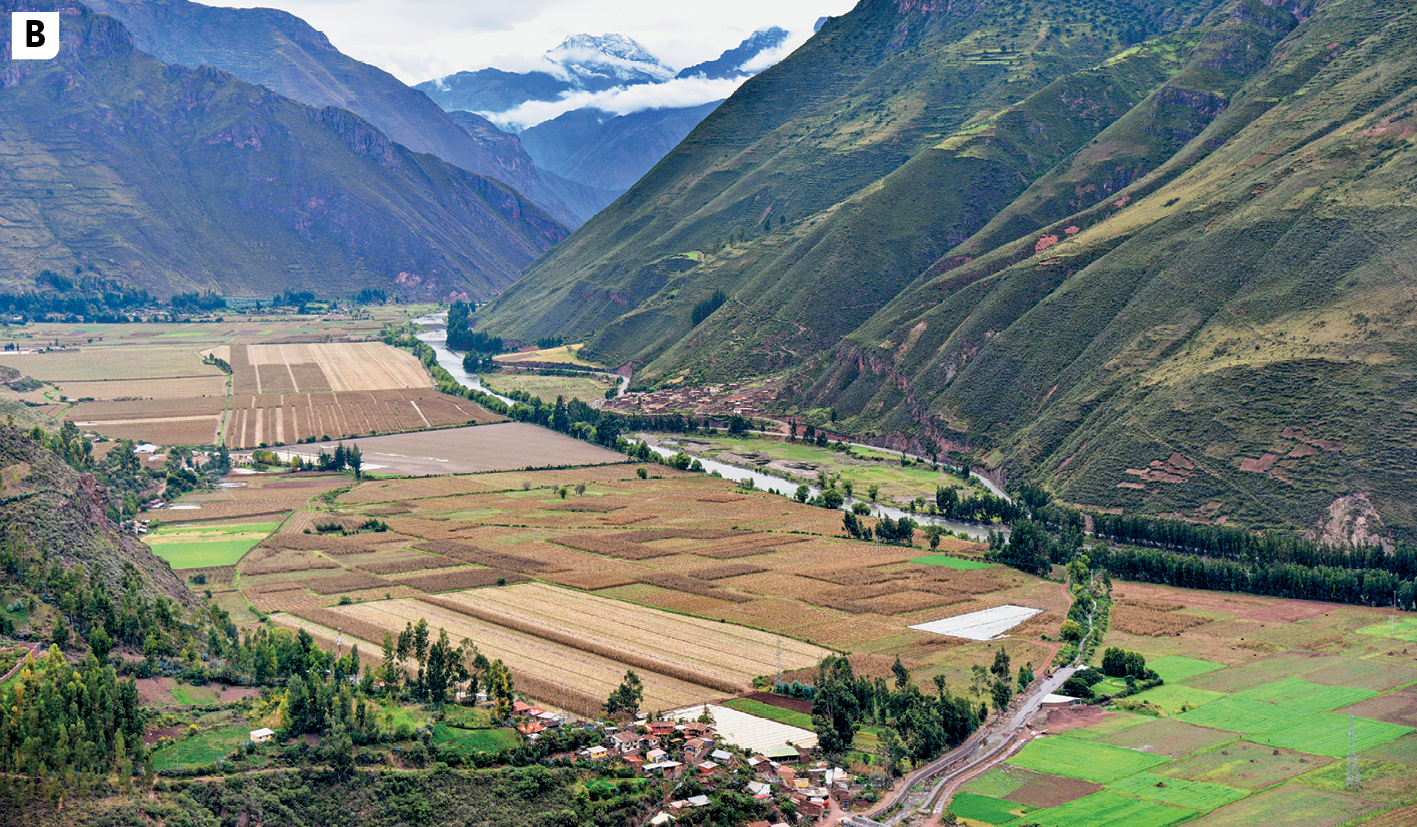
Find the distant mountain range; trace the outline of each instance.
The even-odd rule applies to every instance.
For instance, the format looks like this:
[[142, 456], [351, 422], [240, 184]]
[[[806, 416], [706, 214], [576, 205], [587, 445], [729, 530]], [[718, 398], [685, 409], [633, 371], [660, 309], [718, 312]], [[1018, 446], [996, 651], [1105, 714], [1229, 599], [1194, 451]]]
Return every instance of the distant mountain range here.
[[[191, 68], [166, 63], [137, 49], [129, 30], [114, 18], [71, 5], [64, 22], [64, 46], [57, 60], [0, 63], [0, 143], [9, 159], [0, 169], [5, 215], [0, 273], [8, 287], [25, 287], [43, 268], [67, 273], [82, 268], [131, 282], [156, 294], [213, 289], [228, 295], [270, 295], [292, 288], [347, 295], [363, 287], [383, 287], [427, 298], [488, 297], [508, 286], [531, 260], [568, 234], [565, 225], [504, 183], [408, 149], [345, 108], [308, 106], [209, 66]], [[321, 54], [323, 38], [316, 36], [289, 45], [300, 54]], [[193, 11], [192, 4], [142, 4], [147, 10]], [[0, 0], [0, 15], [7, 19], [17, 0]], [[349, 88], [378, 104], [380, 91]]]
[[[919, 451], [932, 444], [966, 454], [1004, 478], [1031, 478], [1068, 503], [1262, 527], [1328, 529], [1366, 522], [1391, 539], [1417, 539], [1417, 295], [1411, 263], [1416, 257], [1417, 11], [1372, 0], [1122, 0], [1109, 4], [864, 0], [781, 62], [747, 81], [629, 191], [539, 261], [480, 317], [478, 329], [526, 341], [549, 335], [588, 340], [586, 351], [609, 363], [637, 362], [637, 381], [680, 385], [771, 375], [782, 381], [781, 411], [818, 425]], [[697, 324], [692, 311], [718, 290], [729, 299]]]
[[[631, 87], [663, 86], [677, 80], [734, 80], [753, 74], [744, 68], [781, 48], [789, 33], [775, 27], [757, 32], [716, 59], [674, 72], [632, 39], [616, 34], [571, 36], [546, 54], [546, 70], [515, 73], [492, 68], [462, 72], [415, 86], [448, 112], [472, 112], [512, 128], [524, 125], [526, 117], [517, 110], [529, 103], [554, 103], [577, 93], [604, 93]], [[717, 99], [690, 106], [664, 105], [620, 115], [592, 105], [571, 109], [519, 131], [521, 143], [538, 167], [585, 186], [620, 193], [640, 178], [722, 101]]]
[[344, 108], [367, 120], [393, 140], [414, 151], [431, 153], [464, 169], [501, 180], [532, 200], [562, 223], [576, 227], [619, 194], [577, 184], [539, 168], [516, 140], [489, 140], [493, 124], [477, 117], [453, 120], [435, 104], [388, 73], [342, 54], [318, 31], [299, 18], [280, 10], [219, 8], [181, 0], [93, 0], [87, 5], [122, 21], [132, 33], [138, 47], [165, 62], [194, 68], [209, 64], [250, 83], [263, 85], [289, 98], [312, 106]]

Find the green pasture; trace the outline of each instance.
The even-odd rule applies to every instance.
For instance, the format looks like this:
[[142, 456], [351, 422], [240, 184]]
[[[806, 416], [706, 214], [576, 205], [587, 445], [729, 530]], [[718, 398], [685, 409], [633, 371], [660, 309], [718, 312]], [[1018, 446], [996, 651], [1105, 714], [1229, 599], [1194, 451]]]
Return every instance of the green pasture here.
[[1146, 773], [1138, 773], [1107, 785], [1110, 790], [1145, 800], [1180, 806], [1202, 811], [1209, 811], [1245, 797], [1249, 792], [1222, 785], [1191, 781]]
[[185, 767], [198, 767], [213, 763], [242, 747], [250, 738], [250, 732], [253, 727], [243, 725], [231, 728], [202, 732], [153, 752], [154, 767], [158, 769]]
[[1092, 794], [1060, 806], [1031, 813], [1025, 821], [1038, 823], [1042, 827], [1164, 827], [1196, 816], [1196, 811], [1121, 796], [1105, 791]]
[[1359, 634], [1390, 638], [1417, 643], [1417, 618], [1405, 617], [1394, 621], [1386, 621], [1363, 627], [1357, 630]]
[[1234, 697], [1274, 703], [1293, 711], [1306, 712], [1321, 712], [1356, 703], [1377, 694], [1370, 690], [1339, 686], [1322, 685], [1291, 677], [1236, 693]]
[[163, 536], [175, 534], [204, 536], [211, 535], [224, 535], [257, 533], [268, 534], [274, 531], [280, 526], [282, 522], [274, 522], [249, 523], [230, 525], [211, 526], [200, 524], [185, 524], [179, 523], [162, 525], [152, 531], [149, 536]]
[[[1301, 752], [1337, 758], [1346, 757], [1349, 750], [1349, 717], [1341, 715], [1317, 713], [1303, 716], [1251, 738], [1254, 742], [1292, 749]], [[1414, 730], [1408, 727], [1357, 717], [1352, 720], [1357, 751], [1362, 751], [1396, 739]]]
[[969, 560], [942, 554], [934, 554], [911, 559], [910, 562], [918, 564], [942, 566], [959, 570], [971, 570], [989, 568], [992, 564], [974, 560]]
[[1048, 773], [1076, 778], [1097, 783], [1108, 783], [1124, 777], [1169, 762], [1166, 757], [1074, 738], [1047, 737], [1034, 740], [1006, 763]]
[[1023, 778], [1016, 777], [1025, 774], [1019, 769], [1010, 769], [1002, 767], [995, 767], [967, 783], [963, 788], [963, 792], [971, 793], [981, 797], [1002, 798], [1023, 786], [1025, 782]]
[[173, 569], [186, 569], [233, 565], [248, 551], [280, 526], [279, 521], [218, 526], [186, 525], [181, 524], [160, 526], [144, 539], [156, 555], [167, 561]]
[[505, 749], [514, 748], [521, 744], [520, 736], [513, 730], [505, 728], [488, 728], [470, 729], [452, 728], [440, 723], [435, 726], [432, 739], [434, 744], [441, 747], [450, 747], [460, 752], [499, 752]]
[[1029, 806], [965, 792], [954, 795], [948, 807], [959, 817], [976, 820], [994, 825], [1003, 825], [1038, 809]]
[[1130, 697], [1129, 700], [1150, 702], [1164, 710], [1169, 714], [1178, 714], [1184, 705], [1193, 708], [1227, 697], [1222, 693], [1209, 691], [1176, 684], [1167, 683]]
[[1273, 704], [1239, 697], [1225, 697], [1181, 714], [1179, 718], [1188, 723], [1249, 734], [1263, 732], [1283, 725], [1293, 719], [1295, 711]]
[[149, 542], [154, 554], [168, 562], [172, 569], [187, 569], [234, 565], [244, 554], [261, 541], [265, 537], [256, 537], [248, 539], [218, 541], [164, 542]]
[[1174, 655], [1162, 657], [1147, 661], [1147, 666], [1155, 671], [1168, 684], [1179, 682], [1198, 675], [1222, 669], [1225, 665], [1210, 661]]
[[811, 730], [813, 729], [811, 715], [775, 706], [751, 699], [741, 698], [736, 698], [724, 702], [723, 706], [742, 712], [785, 724]]

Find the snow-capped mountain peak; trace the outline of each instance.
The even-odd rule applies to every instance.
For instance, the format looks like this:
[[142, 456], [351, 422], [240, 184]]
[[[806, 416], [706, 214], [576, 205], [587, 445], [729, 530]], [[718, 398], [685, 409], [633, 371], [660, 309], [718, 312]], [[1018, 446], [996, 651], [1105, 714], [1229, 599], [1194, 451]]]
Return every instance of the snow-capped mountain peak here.
[[674, 73], [634, 40], [619, 34], [610, 33], [599, 36], [580, 34], [567, 37], [558, 47], [546, 53], [547, 58], [563, 68], [583, 86], [603, 86], [606, 82], [620, 84], [657, 83], [673, 77]]

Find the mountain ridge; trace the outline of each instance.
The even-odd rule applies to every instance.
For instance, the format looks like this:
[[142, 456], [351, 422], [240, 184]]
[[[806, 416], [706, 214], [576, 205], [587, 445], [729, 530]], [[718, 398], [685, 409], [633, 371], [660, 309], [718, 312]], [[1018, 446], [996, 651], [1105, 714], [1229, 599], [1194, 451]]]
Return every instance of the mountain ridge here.
[[[218, 289], [227, 294], [270, 295], [291, 287], [353, 292], [363, 287], [395, 288], [414, 296], [488, 296], [510, 283], [526, 262], [564, 236], [567, 228], [501, 183], [452, 166], [436, 158], [408, 151], [362, 119], [340, 108], [310, 108], [212, 67], [189, 69], [164, 63], [138, 50], [125, 25], [77, 4], [58, 4], [65, 15], [65, 37], [58, 60], [9, 62], [1, 75], [0, 134], [12, 160], [0, 174], [9, 201], [8, 242], [0, 257], [6, 281], [23, 287], [42, 269], [98, 268], [158, 294]], [[15, 0], [5, 0], [0, 13], [16, 9]]]
[[[522, 339], [553, 333], [587, 341], [587, 352], [612, 362], [635, 360], [641, 382], [686, 384], [773, 375], [786, 378], [778, 412], [866, 440], [922, 451], [931, 443], [974, 456], [1006, 478], [1040, 481], [1065, 502], [1269, 528], [1310, 528], [1347, 495], [1369, 497], [1392, 538], [1417, 536], [1410, 443], [1417, 439], [1417, 335], [1411, 323], [1410, 227], [1417, 46], [1413, 13], [1364, 0], [1229, 0], [1168, 9], [1142, 3], [1026, 10], [1027, 4], [998, 3], [988, 9], [869, 1], [833, 21], [793, 56], [748, 82], [626, 195], [529, 268], [527, 276], [482, 313], [478, 328]], [[716, 289], [729, 300], [697, 325], [689, 311]], [[948, 64], [959, 74], [934, 81], [927, 66]]]

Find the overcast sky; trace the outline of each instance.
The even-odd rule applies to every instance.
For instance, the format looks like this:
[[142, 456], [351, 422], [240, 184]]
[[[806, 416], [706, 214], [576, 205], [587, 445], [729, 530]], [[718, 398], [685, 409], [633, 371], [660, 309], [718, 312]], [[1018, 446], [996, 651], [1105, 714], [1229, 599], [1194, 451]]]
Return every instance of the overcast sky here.
[[755, 31], [777, 25], [794, 33], [792, 47], [804, 41], [818, 17], [841, 15], [855, 5], [855, 0], [714, 0], [689, 4], [648, 0], [617, 0], [613, 3], [582, 0], [306, 0], [204, 0], [212, 5], [277, 7], [293, 13], [325, 33], [341, 52], [380, 67], [411, 85], [462, 70], [493, 66], [514, 72], [533, 69], [543, 53], [556, 47], [567, 35], [619, 33], [635, 40], [675, 70], [716, 57]]

